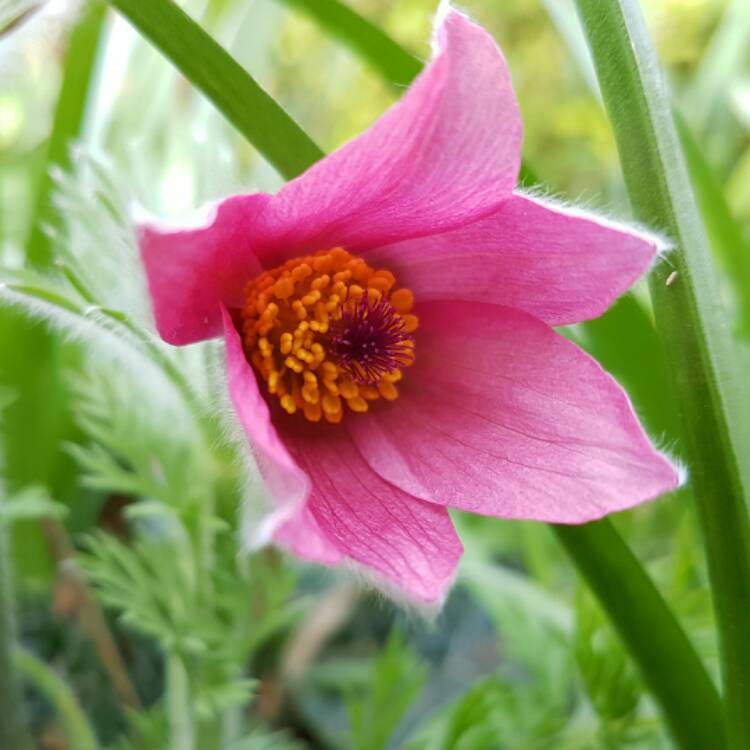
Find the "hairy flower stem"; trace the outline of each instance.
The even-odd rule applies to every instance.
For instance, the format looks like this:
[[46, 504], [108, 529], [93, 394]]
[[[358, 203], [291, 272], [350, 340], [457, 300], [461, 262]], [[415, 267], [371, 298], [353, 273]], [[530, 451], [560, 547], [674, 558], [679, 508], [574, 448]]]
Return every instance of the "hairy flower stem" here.
[[13, 659], [16, 634], [13, 582], [8, 530], [0, 519], [0, 747], [16, 750], [33, 750], [33, 744], [25, 726], [22, 696]]

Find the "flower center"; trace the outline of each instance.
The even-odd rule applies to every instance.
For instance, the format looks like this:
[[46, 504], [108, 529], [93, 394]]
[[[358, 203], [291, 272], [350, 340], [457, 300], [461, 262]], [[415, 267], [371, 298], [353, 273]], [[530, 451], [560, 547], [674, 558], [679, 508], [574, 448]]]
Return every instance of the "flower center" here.
[[411, 313], [413, 293], [405, 287], [392, 291], [397, 280], [389, 270], [374, 270], [362, 259], [353, 256], [341, 247], [288, 261], [284, 265], [264, 273], [247, 284], [242, 312], [244, 348], [251, 364], [267, 384], [269, 392], [277, 397], [283, 409], [292, 415], [300, 409], [308, 420], [316, 422], [323, 418], [332, 423], [341, 422], [345, 406], [355, 412], [367, 412], [370, 402], [379, 399], [394, 400], [399, 396], [396, 384], [402, 377], [402, 369], [414, 362], [414, 333], [418, 325], [418, 318]]

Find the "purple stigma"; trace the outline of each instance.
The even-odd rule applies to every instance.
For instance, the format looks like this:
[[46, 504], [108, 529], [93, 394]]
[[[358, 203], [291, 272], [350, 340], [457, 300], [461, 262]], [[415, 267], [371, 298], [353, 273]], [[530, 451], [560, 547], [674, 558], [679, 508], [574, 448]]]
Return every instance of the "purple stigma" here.
[[363, 297], [352, 310], [345, 309], [334, 334], [331, 338], [332, 352], [338, 360], [339, 365], [357, 384], [373, 384], [378, 382], [382, 375], [393, 372], [396, 368], [410, 363], [412, 335], [404, 331], [404, 322], [391, 304], [382, 296], [376, 303], [371, 304], [367, 296]]

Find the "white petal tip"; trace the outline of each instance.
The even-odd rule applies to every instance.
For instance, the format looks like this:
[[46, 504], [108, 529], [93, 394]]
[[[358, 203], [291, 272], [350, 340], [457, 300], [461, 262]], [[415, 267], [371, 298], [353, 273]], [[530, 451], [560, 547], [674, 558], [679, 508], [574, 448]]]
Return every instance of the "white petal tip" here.
[[433, 19], [433, 29], [431, 43], [431, 47], [433, 52], [433, 56], [437, 56], [443, 47], [443, 44], [440, 36], [443, 28], [449, 16], [453, 14], [464, 16], [453, 4], [452, 0], [440, 0]]
[[130, 207], [130, 216], [136, 225], [146, 227], [158, 233], [169, 233], [179, 231], [186, 231], [208, 227], [214, 222], [218, 209], [219, 202], [209, 203], [197, 209], [179, 217], [167, 219], [155, 215], [139, 203], [133, 202]]
[[673, 458], [671, 459], [676, 471], [678, 479], [678, 483], [677, 487], [679, 488], [683, 486], [688, 483], [689, 477], [689, 472], [687, 466], [679, 460]]
[[434, 18], [433, 27], [436, 29], [440, 28], [444, 23], [449, 13], [453, 8], [451, 0], [440, 0]]

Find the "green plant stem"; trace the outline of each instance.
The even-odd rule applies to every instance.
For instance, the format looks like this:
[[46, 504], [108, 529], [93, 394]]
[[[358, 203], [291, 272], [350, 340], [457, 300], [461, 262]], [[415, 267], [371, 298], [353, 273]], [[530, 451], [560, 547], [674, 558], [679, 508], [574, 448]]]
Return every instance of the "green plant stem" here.
[[292, 178], [321, 158], [323, 153], [315, 143], [228, 53], [208, 34], [171, 0], [109, 0], [134, 26], [169, 58], [188, 79], [211, 100], [227, 118], [285, 178]]
[[750, 423], [745, 415], [748, 403], [742, 357], [731, 337], [726, 314], [720, 305], [716, 271], [712, 266], [705, 230], [698, 214], [655, 53], [636, 0], [575, 0], [592, 52], [604, 99], [614, 130], [627, 187], [635, 213], [641, 221], [669, 232], [677, 247], [651, 275], [650, 284], [657, 322], [680, 401], [685, 447], [703, 529], [719, 637], [728, 743], [730, 750], [750, 750], [750, 523], [748, 519], [748, 467], [741, 462], [748, 457]]
[[32, 750], [33, 744], [25, 726], [22, 696], [13, 660], [16, 636], [14, 599], [11, 560], [8, 548], [9, 536], [7, 526], [0, 521], [0, 748], [23, 750]]
[[[96, 750], [98, 745], [95, 735], [75, 696], [67, 684], [39, 658], [25, 649], [19, 648], [15, 652], [15, 662], [20, 673], [47, 699], [54, 709], [68, 739], [68, 746], [77, 750]], [[16, 744], [2, 747], [16, 748]]]
[[720, 750], [723, 746], [723, 719], [719, 694], [685, 634], [645, 571], [608, 519], [580, 526], [552, 526], [553, 530], [604, 609], [636, 662], [650, 690], [658, 702], [674, 737], [684, 750]]

